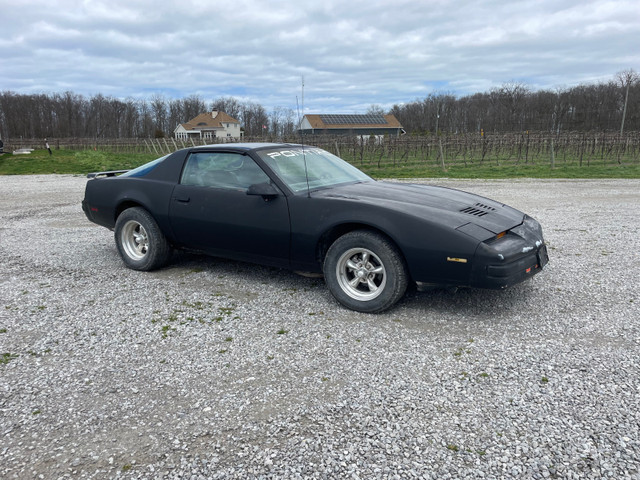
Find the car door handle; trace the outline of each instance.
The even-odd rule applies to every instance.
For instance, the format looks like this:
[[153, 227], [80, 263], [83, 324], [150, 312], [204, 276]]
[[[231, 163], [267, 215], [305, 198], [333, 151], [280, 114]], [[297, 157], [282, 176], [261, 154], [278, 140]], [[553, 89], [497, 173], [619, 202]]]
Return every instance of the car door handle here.
[[183, 203], [188, 203], [190, 201], [190, 197], [181, 197], [175, 196], [177, 197], [174, 197], [176, 201]]

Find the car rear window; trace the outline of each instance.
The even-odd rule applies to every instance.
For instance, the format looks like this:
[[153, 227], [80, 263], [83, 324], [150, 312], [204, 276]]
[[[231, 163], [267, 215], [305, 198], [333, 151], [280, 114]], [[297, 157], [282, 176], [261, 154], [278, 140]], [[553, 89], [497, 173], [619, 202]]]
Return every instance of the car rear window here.
[[141, 177], [147, 174], [152, 170], [160, 163], [170, 155], [167, 155], [142, 165], [119, 176], [122, 177]]

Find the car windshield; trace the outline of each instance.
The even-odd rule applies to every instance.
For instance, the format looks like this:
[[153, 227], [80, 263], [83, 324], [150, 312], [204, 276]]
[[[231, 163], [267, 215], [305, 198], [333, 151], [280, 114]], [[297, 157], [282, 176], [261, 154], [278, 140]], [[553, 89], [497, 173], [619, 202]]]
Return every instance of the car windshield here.
[[276, 149], [259, 151], [258, 154], [267, 164], [287, 185], [294, 192], [300, 192], [308, 188], [312, 189], [332, 186], [347, 183], [354, 183], [373, 180], [373, 179], [340, 158], [324, 150], [312, 147], [308, 148], [296, 147], [283, 147]]
[[122, 177], [140, 177], [145, 175], [153, 169], [157, 165], [170, 155], [166, 155], [162, 157], [142, 165], [119, 176]]

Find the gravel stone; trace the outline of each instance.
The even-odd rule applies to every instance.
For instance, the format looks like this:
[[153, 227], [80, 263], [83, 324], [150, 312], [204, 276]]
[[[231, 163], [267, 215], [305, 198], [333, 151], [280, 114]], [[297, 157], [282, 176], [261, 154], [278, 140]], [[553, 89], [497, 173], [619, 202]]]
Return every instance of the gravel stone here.
[[466, 190], [502, 201], [532, 215], [542, 223], [550, 254], [550, 265], [533, 279], [505, 291], [461, 290], [411, 291], [395, 308], [378, 316], [348, 311], [336, 304], [320, 279], [306, 278], [286, 271], [177, 252], [166, 269], [145, 273], [128, 270], [117, 255], [112, 232], [88, 222], [79, 206], [87, 179], [77, 176], [3, 176], [0, 206], [0, 478], [44, 478], [289, 479], [640, 478], [640, 223], [640, 180], [434, 180], [429, 183]]

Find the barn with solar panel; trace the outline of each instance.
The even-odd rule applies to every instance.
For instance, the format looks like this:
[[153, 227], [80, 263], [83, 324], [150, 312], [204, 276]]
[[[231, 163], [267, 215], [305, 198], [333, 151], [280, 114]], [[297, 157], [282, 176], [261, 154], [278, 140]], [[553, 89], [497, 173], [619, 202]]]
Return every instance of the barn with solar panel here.
[[394, 115], [370, 114], [308, 114], [303, 117], [300, 130], [301, 134], [321, 135], [325, 134], [330, 135], [381, 136], [398, 136], [406, 133]]

